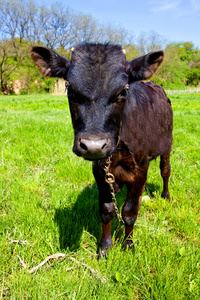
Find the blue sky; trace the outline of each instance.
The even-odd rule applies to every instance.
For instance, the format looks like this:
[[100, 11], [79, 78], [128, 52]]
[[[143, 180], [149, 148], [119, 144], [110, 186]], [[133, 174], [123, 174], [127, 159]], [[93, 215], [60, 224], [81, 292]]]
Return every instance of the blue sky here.
[[[143, 0], [95, 0], [91, 1], [87, 0], [75, 0], [71, 1], [65, 1], [66, 6], [70, 7], [75, 12], [81, 12], [85, 14], [91, 14], [93, 18], [102, 23], [107, 23], [123, 27], [132, 33], [136, 39], [141, 32], [147, 32], [151, 30], [155, 31], [160, 35], [165, 37], [170, 42], [177, 41], [175, 42], [190, 41], [200, 49], [200, 0], [151, 0], [147, 1]], [[41, 5], [49, 5], [54, 3], [57, 1], [51, 0], [36, 0]]]

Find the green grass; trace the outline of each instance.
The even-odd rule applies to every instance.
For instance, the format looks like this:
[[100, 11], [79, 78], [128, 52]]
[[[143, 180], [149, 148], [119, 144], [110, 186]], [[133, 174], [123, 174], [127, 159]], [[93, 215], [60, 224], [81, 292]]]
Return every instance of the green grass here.
[[[171, 159], [172, 173], [170, 180], [171, 203], [161, 198], [162, 182], [159, 169], [159, 159], [150, 164], [145, 194], [151, 197], [150, 201], [143, 201], [134, 231], [134, 252], [125, 252], [121, 250], [122, 238], [116, 239], [120, 226], [115, 218], [113, 224], [113, 232], [114, 248], [109, 252], [108, 260], [102, 259], [98, 262], [96, 252], [101, 235], [101, 228], [98, 210], [98, 191], [92, 175], [91, 163], [75, 156], [72, 151], [73, 141], [73, 133], [68, 105], [65, 96], [0, 96], [0, 103], [0, 270], [0, 299], [145, 299], [200, 299], [200, 239], [199, 235], [200, 221], [200, 113], [200, 94], [174, 94], [170, 96], [174, 112], [174, 141]], [[47, 256], [61, 252], [71, 255], [79, 261], [79, 266], [67, 257], [63, 260], [51, 260], [36, 272], [31, 274], [26, 271], [42, 262]], [[107, 279], [104, 283], [81, 263], [86, 264], [95, 270], [101, 278]], [[117, 197], [120, 208], [125, 197], [125, 189]], [[24, 245], [13, 241], [20, 240], [29, 242]], [[23, 260], [27, 268], [24, 268], [20, 262], [19, 257]]]

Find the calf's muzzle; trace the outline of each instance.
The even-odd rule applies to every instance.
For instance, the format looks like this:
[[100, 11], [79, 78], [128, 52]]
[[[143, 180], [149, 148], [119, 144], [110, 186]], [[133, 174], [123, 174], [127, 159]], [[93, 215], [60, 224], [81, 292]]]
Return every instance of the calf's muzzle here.
[[93, 136], [91, 137], [83, 138], [79, 138], [78, 143], [78, 149], [82, 157], [89, 160], [93, 160], [105, 158], [111, 147], [111, 143], [110, 139], [106, 138], [103, 138], [103, 139], [97, 136]]

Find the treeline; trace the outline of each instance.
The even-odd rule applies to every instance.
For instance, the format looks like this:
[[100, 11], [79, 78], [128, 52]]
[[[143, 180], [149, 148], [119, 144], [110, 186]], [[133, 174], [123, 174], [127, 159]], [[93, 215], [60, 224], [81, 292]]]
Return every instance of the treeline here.
[[31, 45], [38, 44], [44, 45], [53, 49], [65, 57], [69, 58], [71, 53], [70, 49], [76, 44], [82, 42], [108, 42], [120, 44], [126, 49], [128, 61], [138, 56], [154, 50], [165, 49], [165, 60], [161, 67], [158, 71], [153, 80], [167, 88], [183, 88], [188, 85], [191, 86], [198, 86], [200, 79], [200, 52], [191, 42], [175, 43], [168, 43], [165, 38], [153, 31], [146, 33], [142, 32], [136, 40], [126, 29], [113, 27], [109, 24], [101, 24], [95, 20], [91, 15], [76, 13], [61, 3], [56, 3], [49, 8], [43, 6], [39, 6], [34, 0], [20, 0], [10, 1], [0, 0], [0, 91], [3, 93], [11, 93], [17, 90], [21, 93], [32, 93], [50, 91], [54, 85], [56, 79], [49, 79], [41, 80], [41, 75], [34, 66], [29, 56]]

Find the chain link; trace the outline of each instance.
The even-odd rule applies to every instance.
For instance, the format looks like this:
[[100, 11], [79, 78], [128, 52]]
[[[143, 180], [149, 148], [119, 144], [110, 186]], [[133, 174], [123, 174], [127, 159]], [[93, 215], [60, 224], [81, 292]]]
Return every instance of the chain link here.
[[112, 156], [109, 156], [107, 159], [103, 168], [105, 172], [105, 180], [107, 184], [108, 182], [110, 189], [110, 191], [112, 198], [115, 210], [118, 220], [124, 224], [124, 222], [119, 212], [117, 205], [117, 201], [115, 195], [114, 188], [113, 184], [115, 183], [115, 178], [113, 174], [110, 171], [111, 160]]

